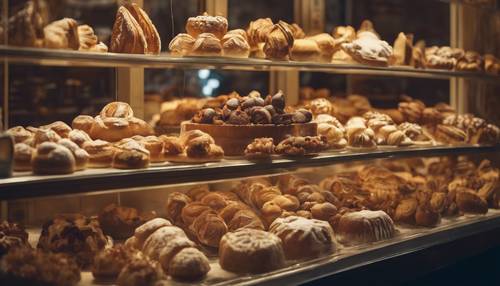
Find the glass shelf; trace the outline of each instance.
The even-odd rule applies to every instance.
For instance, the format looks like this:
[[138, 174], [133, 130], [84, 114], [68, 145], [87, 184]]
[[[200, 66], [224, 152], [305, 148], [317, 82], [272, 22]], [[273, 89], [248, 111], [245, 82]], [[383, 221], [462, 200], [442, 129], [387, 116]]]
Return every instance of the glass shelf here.
[[376, 67], [357, 64], [343, 64], [287, 61], [274, 61], [262, 59], [245, 59], [218, 57], [177, 57], [164, 53], [158, 56], [148, 55], [123, 54], [111, 53], [95, 53], [48, 49], [15, 47], [0, 45], [0, 59], [12, 63], [20, 63], [51, 66], [65, 66], [104, 67], [128, 67], [161, 68], [206, 69], [240, 70], [255, 71], [273, 71], [294, 70], [322, 72], [340, 74], [354, 74], [384, 76], [438, 79], [463, 78], [488, 80], [498, 82], [500, 77], [480, 72], [472, 72], [430, 69], [417, 69], [407, 66]]
[[191, 164], [171, 164], [153, 165], [146, 169], [132, 170], [104, 169], [89, 169], [68, 175], [36, 176], [29, 173], [15, 173], [13, 177], [0, 180], [0, 200], [76, 194], [91, 194], [132, 190], [136, 188], [141, 188], [189, 183], [206, 182], [263, 175], [278, 174], [295, 170], [300, 168], [324, 166], [340, 163], [386, 158], [426, 157], [437, 156], [487, 153], [500, 151], [500, 145], [490, 146], [480, 146], [465, 145], [459, 146], [410, 147], [404, 148], [380, 149], [368, 151], [357, 151], [351, 150], [323, 153], [318, 156], [294, 159], [282, 158], [275, 159], [271, 162], [256, 163], [241, 159], [226, 159], [217, 163]]

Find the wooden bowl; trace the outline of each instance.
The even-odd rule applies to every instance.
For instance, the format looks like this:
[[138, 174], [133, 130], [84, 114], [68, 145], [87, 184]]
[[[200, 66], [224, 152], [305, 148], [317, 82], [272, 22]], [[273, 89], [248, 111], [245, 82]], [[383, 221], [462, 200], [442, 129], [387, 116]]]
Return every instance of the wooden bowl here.
[[238, 156], [243, 155], [246, 147], [249, 144], [256, 138], [268, 137], [273, 139], [276, 145], [290, 135], [293, 136], [317, 136], [317, 124], [315, 123], [296, 124], [286, 125], [223, 125], [203, 124], [193, 123], [189, 121], [186, 121], [181, 124], [181, 133], [192, 130], [199, 130], [207, 133], [213, 137], [215, 141], [215, 143], [223, 148], [225, 155], [230, 156]]

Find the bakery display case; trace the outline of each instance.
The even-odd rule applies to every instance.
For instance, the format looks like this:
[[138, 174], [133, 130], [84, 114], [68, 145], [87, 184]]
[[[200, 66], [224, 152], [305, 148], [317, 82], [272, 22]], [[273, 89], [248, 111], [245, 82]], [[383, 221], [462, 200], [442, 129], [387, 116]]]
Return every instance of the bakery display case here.
[[[500, 221], [500, 120], [498, 116], [500, 77], [499, 9], [497, 1], [452, 0], [398, 1], [323, 0], [267, 1], [208, 0], [202, 1], [31, 0], [3, 1], [0, 16], [0, 58], [2, 129], [0, 136], [0, 280], [7, 284], [90, 285], [207, 285], [302, 284], [336, 277], [399, 257], [432, 252], [435, 256], [448, 257], [446, 247], [463, 240], [479, 252], [497, 246]], [[452, 262], [438, 259], [428, 264], [436, 269]], [[489, 236], [488, 243], [478, 243], [477, 236]]]

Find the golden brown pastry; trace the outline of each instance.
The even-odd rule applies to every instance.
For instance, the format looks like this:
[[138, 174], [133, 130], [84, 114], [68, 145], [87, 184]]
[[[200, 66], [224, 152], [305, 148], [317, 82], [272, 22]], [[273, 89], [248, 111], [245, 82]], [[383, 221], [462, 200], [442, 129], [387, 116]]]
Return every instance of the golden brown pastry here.
[[321, 51], [316, 41], [309, 39], [298, 39], [293, 41], [293, 46], [290, 52], [290, 59], [297, 61], [318, 61]]
[[161, 50], [161, 40], [159, 34], [156, 29], [156, 28], [149, 17], [144, 10], [134, 3], [129, 4], [124, 5], [130, 12], [133, 17], [137, 22], [142, 30], [144, 34], [147, 46], [146, 50], [146, 54], [159, 54]]
[[207, 211], [196, 217], [190, 227], [190, 228], [200, 242], [205, 245], [212, 247], [218, 247], [221, 239], [228, 231], [227, 226], [222, 218], [221, 218], [215, 213], [211, 211]]
[[486, 54], [485, 56], [484, 54], [484, 70], [489, 74], [498, 75], [500, 72], [500, 60], [494, 56], [490, 54]]
[[13, 167], [14, 171], [30, 171], [32, 170], [32, 166], [31, 162], [32, 156], [35, 150], [30, 146], [24, 143], [17, 143], [14, 147], [14, 163]]
[[391, 238], [395, 235], [396, 231], [392, 220], [384, 211], [377, 211], [361, 210], [363, 211], [352, 212], [342, 215], [336, 229], [336, 234], [337, 238], [341, 243], [349, 245], [364, 243], [374, 242]]
[[220, 41], [214, 34], [208, 33], [204, 33], [199, 35], [196, 39], [191, 52], [191, 55], [200, 56], [220, 56], [222, 53], [222, 46]]
[[418, 41], [413, 47], [410, 61], [410, 65], [416, 68], [425, 68], [426, 66], [427, 58], [426, 60], [425, 47], [425, 42], [423, 41]]
[[33, 146], [37, 146], [42, 143], [45, 142], [58, 142], [61, 138], [56, 132], [50, 129], [36, 129], [33, 139]]
[[75, 143], [80, 147], [83, 148], [84, 143], [92, 140], [88, 134], [84, 131], [77, 129], [73, 129], [75, 130], [71, 130], [68, 135], [68, 139]]
[[21, 126], [16, 126], [7, 130], [6, 133], [12, 136], [14, 140], [14, 143], [21, 143], [34, 136], [33, 132], [30, 131]]
[[346, 130], [346, 135], [349, 146], [356, 147], [372, 148], [376, 146], [375, 135], [374, 131], [366, 126], [366, 121], [361, 117], [352, 117], [346, 124], [345, 128]]
[[88, 161], [89, 161], [89, 155], [85, 150], [81, 148], [75, 143], [68, 139], [65, 138], [60, 140], [56, 143], [65, 147], [72, 152], [73, 155], [75, 160], [75, 171], [83, 170], [86, 169]]
[[112, 163], [112, 167], [120, 169], [134, 169], [145, 168], [149, 166], [150, 160], [150, 154], [148, 150], [141, 144], [134, 140], [129, 140], [115, 145], [115, 149]]
[[268, 35], [272, 28], [274, 24], [270, 18], [261, 18], [254, 21], [251, 21], [246, 31], [248, 37], [248, 41], [253, 51], [254, 50], [258, 49], [258, 43], [265, 43]]
[[168, 269], [168, 273], [174, 278], [184, 280], [197, 280], [205, 276], [209, 272], [210, 268], [209, 262], [207, 258], [201, 251], [196, 248], [192, 247], [186, 247], [177, 252], [175, 256], [170, 261]]
[[140, 249], [144, 248], [143, 247], [144, 242], [148, 239], [148, 237], [152, 234], [157, 230], [163, 227], [172, 225], [171, 222], [165, 219], [161, 218], [155, 218], [148, 221], [136, 228], [134, 232], [134, 236], [137, 240], [136, 246]]
[[165, 207], [166, 209], [166, 215], [168, 219], [178, 226], [183, 224], [182, 216], [182, 212], [183, 208], [191, 202], [191, 198], [183, 193], [178, 192], [174, 192], [169, 195], [167, 199]]
[[244, 58], [248, 58], [250, 54], [250, 47], [246, 39], [241, 35], [236, 33], [230, 34], [228, 33], [223, 37], [222, 42], [222, 55], [229, 57]]
[[459, 210], [464, 213], [474, 213], [483, 214], [488, 212], [488, 205], [486, 201], [482, 198], [477, 195], [477, 193], [471, 190], [463, 189], [465, 190], [459, 190], [456, 194], [456, 202]]
[[406, 34], [402, 32], [398, 34], [398, 36], [394, 42], [393, 49], [393, 55], [391, 59], [391, 65], [409, 65], [411, 64], [413, 48], [413, 34]]
[[436, 139], [437, 140], [444, 143], [453, 144], [465, 143], [468, 139], [466, 133], [459, 128], [457, 127], [440, 124], [438, 124], [436, 129], [434, 135]]
[[210, 33], [219, 39], [222, 39], [225, 34], [226, 34], [228, 26], [228, 22], [226, 18], [221, 16], [210, 16], [205, 12], [204, 14], [196, 17], [191, 17], [187, 19], [186, 26], [186, 30], [188, 34], [195, 38], [204, 33]]
[[261, 220], [252, 210], [248, 209], [241, 209], [234, 214], [227, 224], [228, 226], [228, 231], [234, 231], [241, 228], [248, 228], [261, 230], [265, 230], [264, 224]]
[[133, 259], [124, 266], [118, 276], [116, 281], [117, 285], [122, 286], [147, 285], [153, 285], [159, 280], [160, 280], [162, 275], [157, 263], [146, 259], [141, 258]]
[[87, 141], [83, 144], [82, 148], [90, 155], [88, 165], [91, 168], [105, 168], [110, 167], [113, 161], [114, 153], [115, 153], [115, 149], [111, 143], [101, 140], [96, 140], [94, 141]]
[[458, 60], [464, 55], [464, 51], [460, 49], [456, 48], [444, 47], [438, 47], [434, 46], [425, 49], [426, 66], [430, 68], [443, 69], [454, 69]]
[[48, 48], [57, 49], [67, 49], [78, 50], [80, 46], [80, 43], [78, 31], [78, 25], [76, 20], [69, 18], [65, 18], [51, 23], [44, 28], [44, 47]]
[[[321, 61], [328, 62], [330, 62], [334, 53], [336, 49], [335, 44], [336, 46], [335, 40], [332, 36], [326, 33], [324, 33], [309, 37], [305, 38], [316, 42], [320, 50], [320, 57]], [[295, 42], [294, 45], [295, 47]]]
[[45, 17], [47, 10], [39, 1], [26, 1], [23, 7], [8, 19], [8, 44], [15, 46], [38, 47], [42, 47], [44, 39], [44, 28], [47, 24], [47, 17]]
[[131, 138], [135, 140], [141, 144], [145, 146], [143, 147], [150, 152], [150, 158], [151, 162], [163, 162], [165, 161], [164, 152], [163, 148], [164, 144], [162, 140], [155, 136], [149, 136], [143, 137], [139, 135], [137, 135]]
[[119, 244], [109, 248], [105, 249], [97, 254], [94, 258], [92, 265], [92, 274], [96, 280], [101, 281], [113, 281], [117, 278], [121, 271], [128, 263], [134, 259], [139, 259], [143, 258], [142, 253], [135, 249]]
[[326, 114], [321, 114], [315, 117], [317, 118], [313, 121], [318, 124], [317, 127], [317, 131], [318, 135], [326, 137], [329, 147], [336, 149], [340, 149], [346, 147], [347, 143], [345, 136], [345, 129], [343, 125], [334, 117], [330, 115]]
[[274, 151], [275, 146], [272, 138], [255, 138], [254, 141], [247, 146], [244, 152], [245, 154], [245, 158], [249, 159], [250, 160], [266, 160], [270, 159]]
[[191, 202], [186, 205], [186, 206], [182, 208], [181, 215], [182, 220], [186, 226], [191, 226], [194, 221], [197, 217], [198, 217], [203, 213], [207, 211], [210, 211], [211, 209], [210, 207], [200, 202]]
[[90, 130], [91, 130], [92, 126], [95, 122], [94, 118], [90, 116], [86, 115], [79, 115], [73, 120], [72, 124], [72, 128], [81, 130], [89, 134]]
[[285, 60], [289, 58], [290, 52], [294, 44], [294, 40], [293, 35], [288, 26], [285, 22], [280, 21], [279, 23], [274, 25], [267, 36], [263, 50], [267, 58], [272, 59], [281, 60]]
[[290, 137], [284, 140], [277, 145], [275, 149], [276, 153], [279, 154], [291, 156], [303, 156], [309, 154], [316, 154], [327, 149], [328, 145], [326, 137], [322, 136], [306, 136], [304, 137], [300, 136], [296, 136], [294, 137]]
[[57, 121], [48, 125], [40, 126], [40, 129], [50, 129], [54, 131], [62, 138], [68, 138], [70, 130], [71, 131], [72, 130], [70, 126], [69, 126], [65, 123], [61, 121]]
[[188, 34], [183, 33], [179, 33], [178, 35], [173, 38], [169, 45], [169, 49], [171, 53], [171, 54], [181, 56], [186, 56], [190, 54], [193, 48], [195, 42], [195, 38], [194, 38]]
[[37, 146], [35, 153], [33, 155], [32, 161], [33, 173], [42, 175], [59, 174], [68, 174], [72, 173], [76, 170], [76, 166], [75, 159], [72, 152], [65, 147], [59, 144], [52, 142], [43, 142]]
[[338, 213], [337, 212], [337, 207], [331, 203], [327, 202], [323, 202], [321, 203], [317, 203], [312, 206], [310, 210], [311, 213], [313, 218], [316, 219], [320, 220], [327, 221], [333, 216]]
[[341, 44], [345, 43], [349, 43], [355, 40], [356, 38], [356, 33], [355, 29], [351, 26], [336, 26], [332, 32], [332, 35], [335, 40], [335, 49], [336, 51], [341, 49]]
[[276, 219], [270, 226], [269, 232], [277, 236], [281, 239], [286, 258], [291, 260], [309, 258], [316, 258], [329, 253], [333, 252], [336, 248], [333, 236], [333, 230], [330, 225], [326, 222], [314, 219], [308, 219], [296, 216], [288, 216], [290, 217]]
[[281, 240], [275, 235], [264, 231], [246, 228], [242, 228], [234, 232], [230, 232], [223, 236], [220, 242], [219, 251], [219, 263], [222, 269], [232, 272], [239, 273], [262, 273], [278, 269], [285, 266], [285, 258]]
[[135, 229], [150, 219], [155, 216], [155, 212], [148, 213], [140, 215], [137, 209], [123, 206], [118, 206], [114, 203], [105, 207], [98, 215], [98, 221], [105, 234], [110, 236], [115, 239], [125, 239], [131, 237], [134, 233]]
[[79, 43], [80, 41], [79, 51], [102, 52], [107, 52], [108, 48], [104, 43], [100, 42], [99, 41], [93, 30], [91, 26], [85, 25], [80, 25], [79, 27], [78, 25]]
[[379, 66], [387, 66], [390, 58], [393, 54], [392, 47], [386, 42], [381, 40], [374, 34], [370, 32], [366, 31], [362, 33], [357, 35], [358, 38], [351, 43], [345, 43], [341, 44], [342, 50], [351, 56], [355, 60], [360, 63], [368, 65]]
[[473, 51], [466, 51], [464, 55], [460, 58], [458, 60], [456, 64], [456, 70], [465, 71], [482, 71], [483, 69], [483, 60], [482, 56], [478, 53]]
[[185, 233], [180, 227], [172, 226], [164, 226], [159, 228], [152, 233], [144, 242], [142, 249], [143, 253], [149, 258], [158, 261], [159, 257], [161, 251], [169, 241], [177, 237], [181, 237], [181, 236], [185, 237]]

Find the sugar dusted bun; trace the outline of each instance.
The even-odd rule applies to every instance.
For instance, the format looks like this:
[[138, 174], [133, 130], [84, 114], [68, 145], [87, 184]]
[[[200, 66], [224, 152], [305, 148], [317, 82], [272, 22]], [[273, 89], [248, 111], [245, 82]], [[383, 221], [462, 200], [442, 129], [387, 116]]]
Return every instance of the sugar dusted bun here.
[[136, 141], [132, 140], [128, 140], [127, 142], [121, 143], [115, 145], [116, 150], [113, 157], [112, 167], [120, 169], [136, 169], [145, 168], [149, 166], [150, 160], [150, 154], [148, 150], [142, 145]]
[[153, 260], [158, 260], [161, 251], [169, 241], [177, 237], [181, 236], [185, 236], [184, 232], [181, 228], [174, 226], [164, 226], [159, 228], [152, 233], [145, 241], [142, 249], [144, 254]]
[[85, 131], [77, 129], [73, 129], [68, 135], [68, 139], [77, 144], [78, 146], [83, 147], [83, 145], [85, 142], [92, 141], [92, 140], [88, 134]]
[[222, 51], [222, 46], [220, 41], [214, 34], [208, 33], [203, 33], [198, 36], [193, 46], [191, 54], [198, 56], [220, 56]]
[[345, 214], [340, 218], [336, 231], [338, 241], [344, 244], [350, 245], [354, 244], [374, 242], [391, 238], [395, 235], [396, 231], [392, 220], [384, 211], [375, 211], [364, 210]]
[[210, 268], [209, 262], [207, 258], [201, 251], [194, 247], [186, 247], [177, 252], [169, 264], [168, 273], [173, 277], [177, 279], [186, 280], [195, 280], [199, 279], [203, 277], [209, 272]]
[[33, 140], [34, 140], [34, 146], [38, 146], [40, 144], [44, 142], [58, 142], [61, 138], [56, 132], [50, 129], [37, 129], [35, 132]]
[[169, 49], [172, 54], [175, 55], [182, 56], [186, 56], [190, 54], [193, 48], [195, 42], [195, 38], [188, 34], [183, 33], [179, 33], [176, 37], [173, 38], [169, 45]]
[[291, 59], [297, 61], [317, 61], [319, 58], [321, 52], [316, 41], [308, 39], [298, 39], [294, 41], [293, 47], [291, 50]]
[[88, 141], [83, 144], [83, 149], [90, 155], [89, 162], [89, 167], [94, 168], [103, 168], [110, 167], [114, 156], [115, 149], [109, 142], [101, 140], [97, 140], [93, 141]]
[[139, 249], [142, 249], [143, 244], [148, 237], [157, 230], [162, 227], [167, 226], [172, 226], [171, 222], [165, 219], [161, 218], [155, 218], [153, 219], [148, 221], [135, 229], [134, 236], [135, 237], [137, 238], [137, 242], [136, 247], [137, 245]]
[[92, 127], [92, 126], [95, 122], [94, 118], [90, 116], [86, 115], [79, 115], [73, 120], [72, 124], [72, 128], [81, 130], [87, 133], [87, 135], [90, 131]]
[[85, 150], [81, 148], [75, 143], [68, 139], [62, 139], [57, 143], [65, 147], [72, 152], [73, 156], [74, 156], [76, 165], [75, 164], [76, 170], [82, 170], [86, 168], [89, 160], [89, 155]]
[[10, 135], [14, 138], [14, 142], [16, 143], [20, 143], [25, 141], [33, 136], [33, 132], [30, 131], [21, 126], [16, 126], [7, 130], [6, 133]]
[[219, 249], [219, 264], [225, 270], [237, 273], [262, 273], [278, 269], [285, 266], [285, 258], [281, 240], [274, 234], [259, 230], [242, 228], [236, 231], [227, 233], [221, 238]]
[[50, 142], [45, 142], [38, 145], [35, 154], [34, 152], [32, 161], [33, 167], [33, 172], [36, 174], [66, 174], [73, 173], [76, 168], [75, 159], [71, 151], [65, 147], [56, 143]]
[[283, 248], [287, 259], [292, 259], [315, 258], [335, 250], [335, 245], [333, 237], [333, 231], [331, 227], [327, 222], [313, 219], [308, 219], [296, 216], [291, 216], [284, 218], [277, 218], [271, 225], [269, 231], [270, 232], [278, 236], [283, 242]]
[[209, 16], [206, 12], [205, 14], [196, 17], [192, 17], [188, 18], [186, 25], [186, 30], [188, 34], [195, 38], [204, 33], [210, 33], [219, 39], [221, 39], [227, 33], [228, 23], [227, 19], [221, 16]]

